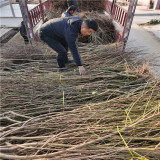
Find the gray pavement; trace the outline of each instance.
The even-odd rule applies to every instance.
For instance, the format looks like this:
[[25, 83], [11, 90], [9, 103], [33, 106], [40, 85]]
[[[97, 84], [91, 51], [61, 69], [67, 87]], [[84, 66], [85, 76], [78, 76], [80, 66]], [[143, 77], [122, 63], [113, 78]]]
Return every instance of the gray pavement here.
[[[0, 27], [19, 27], [22, 20], [22, 16], [21, 11], [19, 5], [20, 4], [12, 4], [14, 10], [15, 16], [14, 18], [11, 10], [11, 9], [9, 5], [3, 6], [0, 8]], [[28, 4], [28, 9], [30, 10], [36, 6], [38, 5], [36, 4]]]
[[[23, 20], [21, 12], [19, 5], [20, 4], [12, 4], [13, 6], [14, 11], [15, 15], [15, 16], [14, 18], [9, 4], [5, 2], [2, 2], [6, 4], [4, 5], [0, 5], [0, 37], [2, 37], [3, 36], [13, 28], [21, 27], [20, 26], [22, 20]], [[36, 6], [38, 5], [36, 4], [28, 4], [28, 9], [30, 10]]]
[[[128, 51], [132, 50], [137, 51], [137, 54], [132, 55], [132, 57], [134, 60], [138, 60], [140, 59], [145, 60], [149, 60], [149, 63], [151, 71], [156, 77], [160, 78], [160, 25], [145, 26], [145, 27], [139, 25], [139, 24], [143, 24], [150, 21], [152, 19], [160, 19], [160, 10], [149, 10], [147, 9], [139, 10], [139, 7], [136, 11], [137, 14], [138, 12], [138, 16], [135, 15], [132, 25], [130, 33], [126, 47], [126, 51]], [[154, 17], [153, 15], [154, 12]]]
[[3, 1], [1, 0], [0, 3], [0, 8], [5, 6], [9, 4], [9, 1]]

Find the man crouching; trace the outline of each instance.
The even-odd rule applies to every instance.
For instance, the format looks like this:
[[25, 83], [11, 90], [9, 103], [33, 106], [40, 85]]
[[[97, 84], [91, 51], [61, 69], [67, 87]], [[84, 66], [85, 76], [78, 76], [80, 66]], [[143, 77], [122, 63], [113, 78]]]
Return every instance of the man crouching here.
[[73, 57], [74, 61], [78, 67], [80, 75], [85, 75], [86, 73], [85, 69], [83, 66], [80, 55], [78, 49], [77, 43], [78, 39], [78, 34], [82, 34], [82, 36], [88, 36], [92, 33], [98, 30], [98, 26], [95, 20], [84, 20], [84, 21], [79, 17], [68, 17], [66, 18], [58, 18], [50, 20], [45, 23], [40, 27], [39, 32], [39, 38], [44, 42], [50, 47], [58, 53], [57, 60], [57, 61], [59, 68], [64, 68], [66, 63], [70, 62], [69, 61], [67, 53], [69, 48]]

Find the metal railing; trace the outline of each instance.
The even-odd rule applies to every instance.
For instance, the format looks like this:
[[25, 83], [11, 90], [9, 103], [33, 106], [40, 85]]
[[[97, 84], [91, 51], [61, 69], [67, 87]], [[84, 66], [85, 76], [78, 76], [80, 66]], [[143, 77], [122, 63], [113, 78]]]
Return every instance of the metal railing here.
[[42, 19], [42, 15], [40, 14], [41, 12], [41, 6], [39, 5], [37, 6], [31, 10], [29, 11], [29, 15], [31, 22], [32, 27], [33, 27], [37, 24], [38, 24], [41, 19]]
[[[124, 31], [124, 28], [126, 24], [126, 20], [128, 12], [127, 10], [126, 10], [116, 3], [116, 1], [117, 0], [113, 1], [106, 0], [105, 3], [106, 6], [105, 7], [106, 11], [112, 18], [114, 20], [121, 26]], [[123, 31], [121, 34], [119, 31], [120, 40], [122, 40]], [[130, 0], [125, 0], [128, 1]]]
[[46, 0], [48, 1], [43, 2], [43, 7], [44, 13], [48, 12], [50, 8], [50, 0]]
[[42, 4], [40, 0], [40, 4], [35, 7], [31, 10], [29, 11], [29, 15], [32, 27], [36, 26], [40, 21], [41, 19], [44, 23], [44, 18], [46, 14], [49, 10], [50, 6], [50, 0], [47, 0], [44, 2]]
[[123, 8], [122, 8], [117, 4], [115, 4], [113, 10], [112, 15], [113, 19], [117, 22], [123, 27], [125, 26], [126, 19], [127, 15], [127, 11]]
[[105, 3], [105, 8], [107, 13], [111, 15], [112, 2], [108, 0], [106, 0]]

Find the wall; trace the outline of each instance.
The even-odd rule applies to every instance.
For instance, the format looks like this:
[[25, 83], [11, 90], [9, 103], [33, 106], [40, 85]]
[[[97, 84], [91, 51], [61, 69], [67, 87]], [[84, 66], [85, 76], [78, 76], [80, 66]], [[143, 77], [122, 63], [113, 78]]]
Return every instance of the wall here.
[[138, 4], [140, 5], [144, 5], [149, 6], [150, 4], [150, 0], [138, 0]]

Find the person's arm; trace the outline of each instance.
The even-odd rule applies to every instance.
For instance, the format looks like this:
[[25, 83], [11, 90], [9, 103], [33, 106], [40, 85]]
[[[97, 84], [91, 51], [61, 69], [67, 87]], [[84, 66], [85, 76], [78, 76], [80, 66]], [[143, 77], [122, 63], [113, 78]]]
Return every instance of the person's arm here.
[[70, 50], [72, 54], [74, 60], [78, 67], [80, 75], [85, 75], [86, 74], [85, 69], [82, 64], [81, 58], [79, 52], [78, 51], [77, 40], [77, 36], [74, 35], [74, 34], [70, 34], [66, 36], [67, 43]]

